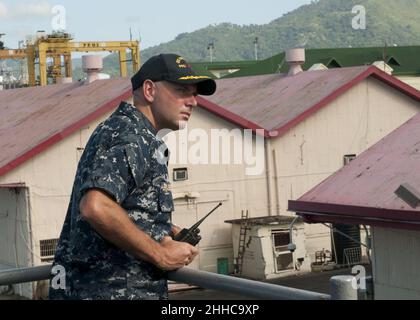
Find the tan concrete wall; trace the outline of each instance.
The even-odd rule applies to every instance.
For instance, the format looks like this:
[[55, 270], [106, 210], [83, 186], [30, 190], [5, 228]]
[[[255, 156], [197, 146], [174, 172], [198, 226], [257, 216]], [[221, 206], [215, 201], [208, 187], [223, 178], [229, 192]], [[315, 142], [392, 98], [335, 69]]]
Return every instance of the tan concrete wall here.
[[420, 279], [419, 274], [420, 254], [420, 231], [401, 230], [375, 227], [373, 228], [373, 271], [374, 281], [375, 299], [379, 300], [388, 299], [396, 300], [403, 299], [420, 299]]
[[[372, 78], [360, 83], [319, 111], [299, 124], [282, 137], [272, 142], [272, 147], [276, 152], [277, 157], [278, 185], [281, 214], [292, 214], [287, 211], [288, 200], [295, 200], [342, 167], [344, 155], [354, 154], [358, 155], [415, 115], [419, 110], [420, 105], [397, 91]], [[323, 248], [331, 249], [329, 229], [319, 224], [314, 225], [307, 225], [307, 250], [314, 258], [314, 252]]]

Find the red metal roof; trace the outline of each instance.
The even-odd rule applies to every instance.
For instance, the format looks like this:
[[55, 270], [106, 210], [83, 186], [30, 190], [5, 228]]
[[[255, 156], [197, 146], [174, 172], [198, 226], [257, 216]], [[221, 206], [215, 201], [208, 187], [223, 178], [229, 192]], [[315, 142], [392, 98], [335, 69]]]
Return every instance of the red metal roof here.
[[[218, 88], [216, 94], [207, 98], [210, 103], [203, 99], [202, 106], [222, 117], [230, 118], [229, 112], [248, 122], [244, 124], [237, 121], [236, 123], [242, 126], [248, 126], [253, 129], [262, 128], [267, 131], [265, 135], [275, 137], [281, 136], [291, 128], [366, 78], [372, 76], [420, 102], [420, 92], [414, 88], [387, 74], [373, 66], [332, 69], [323, 71], [311, 71], [303, 72], [291, 77], [280, 74], [223, 79], [217, 81]], [[278, 134], [270, 135], [270, 131], [275, 131]], [[217, 106], [221, 110], [215, 110]]]
[[[202, 108], [245, 129], [261, 129], [266, 137], [278, 137], [358, 83], [371, 75], [419, 102], [420, 92], [375, 67], [356, 67], [319, 71], [304, 72], [292, 77], [280, 75], [257, 76], [218, 80], [218, 93], [206, 99], [199, 97], [198, 102]], [[80, 83], [66, 84], [0, 91], [0, 147], [2, 151], [0, 157], [0, 177], [32, 157], [73, 133], [97, 118], [117, 107], [120, 101], [131, 97], [131, 85], [128, 78], [114, 78], [109, 80], [100, 80], [87, 85]]]
[[420, 113], [373, 146], [335, 174], [331, 176], [296, 201], [289, 201], [289, 210], [302, 213], [306, 218], [307, 222], [346, 222], [354, 224], [381, 225], [399, 228], [420, 229], [420, 206], [414, 209], [396, 195], [395, 192], [401, 184], [407, 183], [415, 189], [420, 191]]
[[108, 80], [99, 80], [90, 84], [74, 83], [0, 91], [0, 135], [1, 139], [0, 146], [0, 176], [6, 173], [40, 152], [71, 134], [117, 106], [121, 100], [128, 99], [131, 95], [131, 85], [129, 79], [120, 78]]

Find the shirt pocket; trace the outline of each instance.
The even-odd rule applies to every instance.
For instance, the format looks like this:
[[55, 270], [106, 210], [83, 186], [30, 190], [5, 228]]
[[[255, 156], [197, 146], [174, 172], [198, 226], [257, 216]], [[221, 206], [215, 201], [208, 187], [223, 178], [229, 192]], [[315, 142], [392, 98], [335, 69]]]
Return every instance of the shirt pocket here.
[[129, 166], [130, 172], [134, 180], [135, 184], [137, 188], [141, 188], [144, 183], [145, 174], [147, 170], [146, 165], [146, 161], [144, 156], [139, 147], [130, 146], [126, 146], [125, 149], [127, 164]]
[[160, 188], [159, 193], [158, 199], [159, 205], [159, 211], [161, 212], [170, 213], [174, 211], [174, 204], [172, 194], [170, 191], [166, 190], [163, 189], [165, 188]]

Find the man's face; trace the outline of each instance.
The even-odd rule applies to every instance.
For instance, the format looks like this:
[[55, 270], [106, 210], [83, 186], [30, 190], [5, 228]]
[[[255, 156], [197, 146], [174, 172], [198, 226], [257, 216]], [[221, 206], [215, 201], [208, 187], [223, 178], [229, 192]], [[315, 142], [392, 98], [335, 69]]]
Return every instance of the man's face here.
[[184, 128], [191, 115], [193, 109], [197, 104], [196, 95], [197, 97], [197, 90], [196, 85], [184, 85], [172, 83], [165, 81], [155, 82], [156, 92], [152, 106], [152, 110], [159, 130], [160, 129], [165, 129], [178, 130]]

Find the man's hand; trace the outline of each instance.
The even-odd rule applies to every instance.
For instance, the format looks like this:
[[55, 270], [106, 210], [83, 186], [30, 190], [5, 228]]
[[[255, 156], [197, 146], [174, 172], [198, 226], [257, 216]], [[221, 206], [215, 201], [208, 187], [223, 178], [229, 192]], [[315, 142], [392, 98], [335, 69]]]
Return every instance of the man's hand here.
[[166, 237], [161, 241], [160, 259], [155, 263], [160, 269], [168, 271], [178, 269], [190, 264], [193, 260], [198, 254], [198, 249], [185, 242], [179, 242], [175, 241], [170, 237]]
[[182, 231], [183, 230], [179, 227], [175, 225], [172, 225], [171, 232], [172, 230], [173, 238], [178, 234], [178, 233]]

